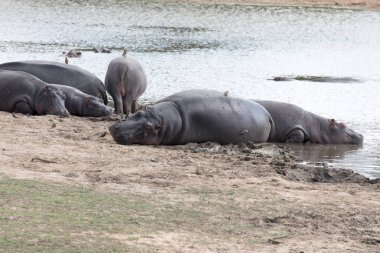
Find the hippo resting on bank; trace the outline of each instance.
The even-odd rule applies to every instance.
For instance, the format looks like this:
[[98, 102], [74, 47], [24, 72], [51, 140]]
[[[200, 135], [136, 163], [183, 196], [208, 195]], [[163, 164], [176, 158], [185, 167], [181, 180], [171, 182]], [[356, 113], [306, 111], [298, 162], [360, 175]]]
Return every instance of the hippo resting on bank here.
[[143, 94], [146, 89], [147, 85], [147, 79], [146, 74], [144, 70], [138, 61], [128, 56], [124, 57], [122, 56], [116, 58], [110, 62], [107, 71], [105, 79], [105, 85], [107, 90], [114, 100], [115, 114], [124, 114], [135, 113], [137, 109], [137, 99]]
[[68, 86], [62, 85], [50, 84], [55, 87], [63, 93], [66, 97], [65, 102], [65, 106], [71, 115], [79, 116], [98, 117], [103, 117], [110, 116], [112, 112], [111, 108], [107, 107], [100, 98], [87, 94], [75, 88]]
[[208, 90], [189, 90], [166, 97], [144, 111], [140, 111], [128, 118], [113, 125], [109, 129], [111, 134], [116, 142], [122, 144], [178, 145], [191, 142], [196, 143], [209, 142], [207, 141], [217, 142], [221, 144], [236, 144], [250, 142], [260, 143], [261, 142], [266, 142], [271, 132], [271, 126], [272, 122], [270, 114], [260, 105], [250, 100], [227, 96], [220, 92]]
[[348, 128], [343, 123], [338, 123], [333, 119], [328, 119], [304, 110], [297, 106], [292, 104], [272, 101], [252, 100], [262, 105], [270, 114], [274, 123], [274, 127], [272, 135], [268, 140], [268, 142], [306, 143], [325, 144], [362, 144], [363, 140], [363, 136]]
[[96, 76], [89, 72], [76, 66], [56, 62], [46, 61], [20, 61], [18, 62], [11, 62], [0, 64], [0, 69], [19, 71], [23, 71], [29, 73], [46, 82], [51, 83], [70, 86], [78, 89], [85, 93], [101, 98], [104, 102], [104, 104], [107, 104], [107, 97], [105, 87], [100, 79], [99, 80]]
[[24, 72], [14, 71], [0, 70], [0, 110], [3, 111], [21, 113], [33, 115], [41, 115], [50, 114], [64, 116], [69, 116], [69, 112], [65, 109], [65, 95], [57, 88], [44, 82], [32, 75]]

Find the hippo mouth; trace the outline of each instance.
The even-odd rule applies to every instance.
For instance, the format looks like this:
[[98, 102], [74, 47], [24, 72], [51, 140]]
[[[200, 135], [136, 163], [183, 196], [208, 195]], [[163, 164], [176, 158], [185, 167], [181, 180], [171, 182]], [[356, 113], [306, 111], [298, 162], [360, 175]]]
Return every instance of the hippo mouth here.
[[126, 133], [122, 130], [122, 127], [119, 122], [109, 127], [109, 131], [111, 134], [111, 135], [116, 142], [116, 143], [124, 145], [130, 145], [131, 143], [132, 138]]

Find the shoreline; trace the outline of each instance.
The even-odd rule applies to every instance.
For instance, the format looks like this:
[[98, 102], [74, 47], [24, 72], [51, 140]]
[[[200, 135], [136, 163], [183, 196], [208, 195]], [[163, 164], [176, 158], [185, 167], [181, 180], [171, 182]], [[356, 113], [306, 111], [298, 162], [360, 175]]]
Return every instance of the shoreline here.
[[278, 0], [181, 0], [177, 2], [197, 3], [208, 4], [242, 4], [247, 5], [270, 6], [288, 6], [318, 7], [341, 8], [348, 9], [361, 10], [380, 11], [380, 2], [375, 0], [363, 0], [365, 1], [357, 0], [336, 0], [332, 1], [326, 0], [288, 0], [284, 1]]

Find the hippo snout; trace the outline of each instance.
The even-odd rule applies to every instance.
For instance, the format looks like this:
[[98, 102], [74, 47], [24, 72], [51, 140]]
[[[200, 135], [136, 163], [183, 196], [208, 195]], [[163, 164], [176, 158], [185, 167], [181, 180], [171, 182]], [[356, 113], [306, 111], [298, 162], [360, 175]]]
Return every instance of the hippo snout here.
[[123, 126], [119, 124], [121, 123], [117, 123], [115, 124], [110, 126], [109, 129], [110, 133], [113, 138], [118, 144], [127, 145], [131, 144], [131, 142], [132, 138], [131, 138], [130, 134], [126, 133], [123, 130]]
[[357, 144], [362, 144], [364, 140], [364, 136], [362, 134], [358, 134], [358, 139]]

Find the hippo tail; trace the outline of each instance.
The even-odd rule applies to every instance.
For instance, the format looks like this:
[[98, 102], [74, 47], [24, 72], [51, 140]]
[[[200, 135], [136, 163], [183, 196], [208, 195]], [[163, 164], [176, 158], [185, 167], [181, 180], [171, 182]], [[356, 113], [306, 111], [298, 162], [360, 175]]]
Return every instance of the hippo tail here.
[[270, 131], [267, 141], [268, 142], [270, 142], [274, 140], [275, 136], [275, 125], [272, 117], [270, 115], [269, 120], [271, 128]]
[[103, 90], [100, 89], [99, 91], [101, 95], [105, 105], [107, 105], [108, 101], [107, 93], [105, 89]]

